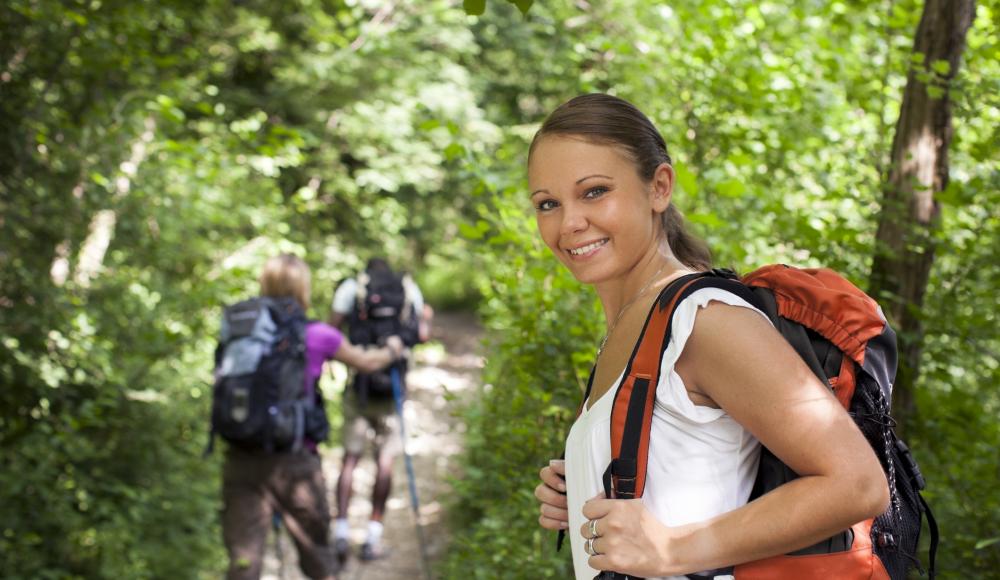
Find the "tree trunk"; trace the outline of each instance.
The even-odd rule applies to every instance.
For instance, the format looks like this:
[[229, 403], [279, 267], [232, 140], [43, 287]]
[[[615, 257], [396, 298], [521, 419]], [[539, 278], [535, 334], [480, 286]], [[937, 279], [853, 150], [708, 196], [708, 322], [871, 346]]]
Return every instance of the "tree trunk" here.
[[[75, 278], [76, 283], [83, 287], [87, 287], [92, 279], [97, 276], [103, 266], [104, 257], [113, 237], [118, 215], [114, 209], [104, 209], [97, 212], [91, 220], [87, 236], [82, 245], [79, 254]], [[120, 165], [121, 174], [115, 179], [115, 192], [112, 198], [113, 203], [118, 202], [130, 192], [132, 183], [147, 155], [147, 145], [153, 141], [156, 124], [152, 117], [147, 117], [144, 122], [144, 130], [131, 146], [129, 159]], [[69, 271], [68, 260], [68, 242], [63, 242], [57, 249], [56, 256], [50, 272], [54, 283], [60, 285], [65, 282]]]
[[948, 151], [953, 132], [949, 89], [958, 69], [967, 33], [975, 14], [975, 0], [926, 0], [914, 43], [914, 55], [923, 55], [923, 65], [914, 63], [909, 72], [891, 152], [889, 173], [883, 185], [883, 199], [876, 238], [875, 252], [870, 281], [870, 292], [886, 309], [886, 315], [898, 333], [900, 357], [893, 398], [893, 411], [902, 428], [916, 413], [914, 386], [918, 377], [923, 338], [921, 311], [935, 251], [934, 235], [939, 226], [940, 207], [934, 196], [946, 188], [949, 180]]

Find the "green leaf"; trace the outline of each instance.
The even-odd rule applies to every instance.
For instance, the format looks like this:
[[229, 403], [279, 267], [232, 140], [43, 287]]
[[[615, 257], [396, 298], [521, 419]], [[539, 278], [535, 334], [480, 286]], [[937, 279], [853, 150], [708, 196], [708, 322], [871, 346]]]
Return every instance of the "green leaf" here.
[[976, 543], [974, 549], [976, 550], [980, 550], [994, 544], [1000, 543], [1000, 536], [992, 538], [981, 540]]
[[477, 240], [482, 239], [489, 226], [484, 221], [480, 220], [475, 226], [462, 222], [458, 224], [460, 234], [464, 237], [470, 240]]
[[110, 181], [106, 177], [101, 174], [97, 172], [91, 172], [90, 177], [93, 182], [98, 185], [104, 188], [108, 188], [110, 185]]
[[950, 63], [945, 60], [936, 60], [931, 63], [931, 67], [933, 71], [942, 76], [948, 75], [950, 71]]
[[464, 146], [457, 142], [453, 142], [446, 147], [443, 152], [446, 159], [453, 160], [458, 158], [464, 155], [466, 151]]
[[508, 0], [512, 3], [517, 6], [517, 7], [523, 15], [527, 14], [533, 4], [534, 0]]
[[70, 10], [66, 10], [63, 14], [76, 24], [80, 26], [86, 26], [88, 21], [84, 15], [77, 12]]
[[466, 13], [470, 15], [481, 15], [485, 12], [486, 0], [463, 0], [463, 7]]
[[953, 180], [943, 191], [937, 192], [934, 196], [935, 200], [944, 205], [958, 206], [968, 201], [963, 198], [963, 193], [961, 185]]
[[748, 166], [753, 164], [754, 160], [751, 156], [744, 153], [735, 153], [729, 157], [731, 162], [739, 166]]
[[723, 226], [724, 224], [723, 220], [719, 218], [719, 216], [713, 212], [706, 213], [692, 213], [685, 216], [690, 223], [705, 225], [709, 228], [717, 228]]
[[741, 197], [746, 190], [746, 186], [741, 180], [735, 179], [730, 179], [723, 182], [718, 185], [718, 192], [722, 195], [728, 197]]
[[482, 233], [474, 227], [469, 225], [465, 223], [460, 223], [458, 227], [459, 227], [459, 232], [462, 237], [468, 240], [480, 240], [484, 237]]
[[697, 195], [698, 191], [698, 186], [696, 177], [686, 166], [679, 163], [675, 165], [675, 173], [678, 185], [681, 187], [685, 194], [692, 197]]

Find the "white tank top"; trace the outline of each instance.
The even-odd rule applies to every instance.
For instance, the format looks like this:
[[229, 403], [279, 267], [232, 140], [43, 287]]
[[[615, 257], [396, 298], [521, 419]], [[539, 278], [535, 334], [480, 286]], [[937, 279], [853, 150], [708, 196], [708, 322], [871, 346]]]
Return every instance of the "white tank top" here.
[[[691, 333], [697, 311], [712, 301], [750, 308], [766, 317], [737, 295], [715, 288], [703, 288], [686, 298], [674, 313], [671, 339], [662, 359], [653, 412], [646, 484], [642, 501], [656, 519], [667, 526], [675, 526], [704, 520], [740, 507], [747, 502], [756, 476], [760, 446], [753, 436], [721, 409], [699, 406], [691, 402], [684, 384], [674, 367]], [[567, 438], [565, 462], [569, 519], [567, 538], [571, 546], [576, 580], [592, 580], [598, 572], [588, 566], [580, 529], [586, 521], [582, 514], [583, 503], [603, 491], [602, 476], [611, 460], [610, 437], [610, 419], [614, 393], [622, 379], [620, 375], [611, 388], [575, 421]], [[720, 580], [732, 576], [716, 576]]]

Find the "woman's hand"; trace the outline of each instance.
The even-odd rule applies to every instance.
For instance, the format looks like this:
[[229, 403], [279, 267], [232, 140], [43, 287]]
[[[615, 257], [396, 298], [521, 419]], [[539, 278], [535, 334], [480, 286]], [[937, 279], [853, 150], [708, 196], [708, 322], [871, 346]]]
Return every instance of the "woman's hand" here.
[[673, 576], [677, 571], [671, 569], [669, 554], [670, 529], [656, 520], [639, 499], [629, 500], [607, 499], [601, 494], [584, 503], [582, 512], [588, 521], [580, 530], [583, 540], [578, 536], [572, 541], [583, 541], [585, 551], [591, 555], [587, 564], [596, 570], [610, 571], [641, 577]]
[[551, 530], [565, 530], [568, 526], [568, 516], [565, 479], [565, 465], [564, 460], [551, 460], [548, 466], [544, 467], [540, 472], [541, 483], [535, 488], [535, 496], [541, 502], [539, 522], [542, 527]]

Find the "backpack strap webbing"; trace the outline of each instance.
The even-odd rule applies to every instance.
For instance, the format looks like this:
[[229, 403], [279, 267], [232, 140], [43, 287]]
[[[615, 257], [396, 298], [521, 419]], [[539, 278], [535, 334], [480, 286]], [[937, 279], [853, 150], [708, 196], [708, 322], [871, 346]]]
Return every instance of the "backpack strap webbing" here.
[[611, 417], [611, 441], [612, 459], [604, 475], [605, 496], [609, 498], [631, 499], [643, 496], [645, 484], [652, 416], [662, 357], [668, 345], [672, 331], [673, 314], [680, 303], [696, 291], [706, 288], [718, 288], [734, 294], [754, 305], [758, 301], [748, 288], [734, 278], [731, 272], [722, 269], [682, 276], [665, 287], [651, 309], [640, 336], [623, 374], [625, 378], [615, 392]]
[[922, 506], [926, 517], [930, 534], [929, 557], [929, 579], [934, 580], [936, 576], [936, 554], [938, 549], [939, 539], [939, 530], [937, 524], [930, 507], [922, 496], [918, 491], [917, 496]]
[[586, 387], [583, 398], [579, 406], [576, 415], [577, 419], [583, 412], [588, 399], [592, 390], [596, 369], [596, 363], [591, 369]]
[[203, 449], [202, 458], [207, 458], [213, 453], [215, 445], [215, 438], [216, 434], [215, 430], [214, 425], [210, 427], [208, 441], [204, 450]]
[[401, 282], [404, 293], [404, 302], [399, 315], [400, 320], [405, 324], [415, 315], [419, 318], [422, 313], [415, 313], [414, 309], [413, 292], [413, 287], [416, 285], [409, 273], [407, 273], [402, 276]]
[[355, 311], [358, 317], [363, 320], [367, 318], [368, 314], [366, 304], [369, 283], [371, 278], [367, 271], [363, 271], [357, 275], [355, 280], [356, 284], [355, 299]]

